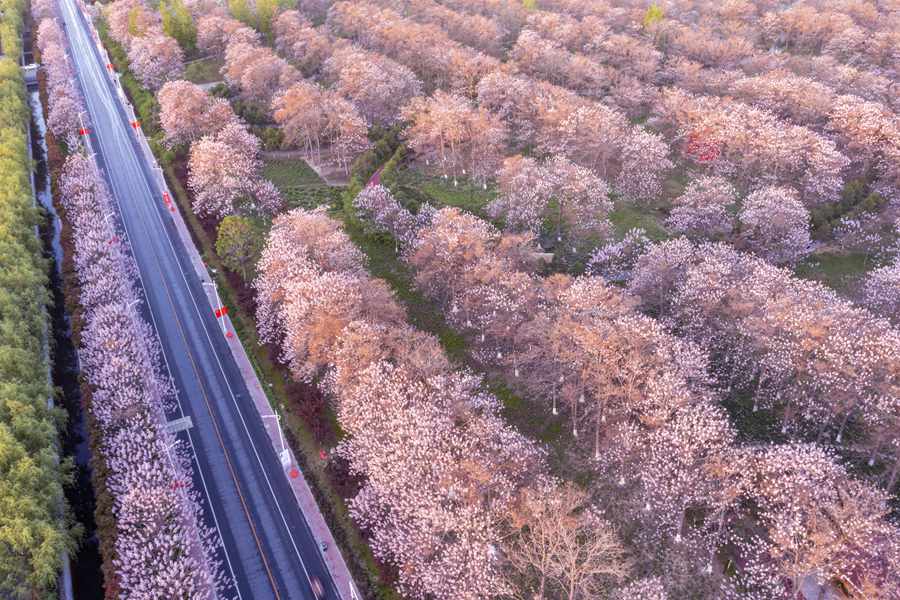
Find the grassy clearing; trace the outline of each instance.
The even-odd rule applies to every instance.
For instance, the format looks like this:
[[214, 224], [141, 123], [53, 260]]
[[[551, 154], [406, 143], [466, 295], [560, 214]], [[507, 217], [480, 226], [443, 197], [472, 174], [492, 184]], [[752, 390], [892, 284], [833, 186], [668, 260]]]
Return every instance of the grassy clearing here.
[[698, 175], [692, 171], [683, 163], [676, 166], [663, 183], [663, 189], [662, 200], [668, 204], [677, 197], [682, 194], [690, 181]]
[[185, 80], [198, 84], [204, 84], [222, 81], [221, 69], [225, 63], [221, 57], [207, 57], [190, 62], [185, 66], [184, 75]]
[[863, 253], [843, 253], [825, 252], [812, 255], [802, 262], [796, 269], [796, 273], [799, 277], [820, 282], [838, 292], [847, 292], [851, 290], [854, 283], [868, 271], [874, 267], [873, 260]]
[[307, 163], [299, 159], [269, 159], [264, 161], [263, 176], [269, 180], [283, 191], [291, 188], [307, 186], [324, 185], [325, 183]]
[[726, 394], [723, 398], [723, 407], [727, 410], [736, 429], [739, 439], [743, 442], [748, 443], [767, 442], [772, 441], [782, 443], [785, 439], [785, 435], [781, 433], [781, 422], [776, 412], [770, 409], [753, 410], [753, 398], [751, 393], [739, 391]]
[[492, 188], [484, 188], [476, 183], [466, 180], [454, 185], [452, 181], [434, 177], [426, 177], [418, 176], [422, 178], [420, 189], [434, 199], [438, 205], [457, 207], [471, 212], [480, 216], [486, 216], [486, 207], [496, 198], [497, 192]]
[[330, 186], [323, 181], [312, 168], [300, 159], [269, 159], [264, 162], [263, 176], [278, 187], [290, 209], [300, 207], [311, 209], [322, 205], [338, 206], [344, 188], [340, 187]]
[[420, 171], [407, 168], [402, 168], [397, 170], [397, 187], [400, 195], [407, 194], [421, 195], [431, 204], [437, 208], [450, 207], [456, 207], [472, 213], [483, 218], [487, 218], [486, 207], [497, 197], [497, 189], [492, 185], [485, 187], [466, 179], [458, 180], [455, 186], [452, 179], [445, 179], [428, 175]]
[[662, 240], [670, 237], [662, 225], [663, 217], [659, 211], [622, 200], [617, 200], [613, 211], [610, 212], [609, 217], [615, 229], [616, 238], [621, 239], [632, 228], [643, 228], [646, 232], [648, 237], [653, 240]]

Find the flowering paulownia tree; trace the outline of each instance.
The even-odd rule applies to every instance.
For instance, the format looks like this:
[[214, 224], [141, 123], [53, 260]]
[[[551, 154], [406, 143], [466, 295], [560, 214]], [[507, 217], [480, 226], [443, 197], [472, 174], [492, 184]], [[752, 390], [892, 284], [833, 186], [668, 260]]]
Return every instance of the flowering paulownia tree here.
[[494, 218], [502, 217], [507, 227], [513, 230], [528, 230], [536, 233], [540, 231], [549, 201], [550, 189], [545, 180], [546, 172], [540, 163], [534, 158], [517, 155], [505, 159], [498, 174], [499, 195], [488, 207], [489, 214]]
[[627, 199], [652, 203], [661, 195], [663, 177], [675, 165], [668, 157], [670, 149], [660, 134], [653, 134], [636, 127], [632, 130], [622, 148], [621, 161], [621, 168], [616, 179], [616, 188]]
[[193, 210], [200, 215], [209, 215], [219, 218], [232, 214], [240, 209], [269, 214], [273, 214], [279, 210], [283, 202], [276, 188], [260, 176], [261, 164], [259, 157], [259, 140], [248, 131], [242, 123], [233, 121], [214, 134], [204, 136], [192, 145], [188, 165], [188, 186], [193, 194]]
[[500, 164], [507, 137], [507, 131], [501, 120], [480, 107], [476, 108], [466, 97], [437, 90], [431, 97], [416, 97], [401, 110], [402, 119], [410, 123], [404, 132], [408, 145], [416, 154], [418, 158], [446, 178], [451, 177], [456, 181], [460, 177], [467, 177], [484, 184], [496, 171]]
[[590, 234], [603, 237], [609, 234], [611, 225], [607, 217], [612, 208], [607, 184], [593, 172], [572, 162], [563, 156], [554, 156], [540, 163], [531, 158], [515, 156], [505, 160], [499, 177], [500, 185], [500, 196], [487, 208], [494, 218], [502, 217], [510, 230], [540, 233], [544, 221], [551, 221], [558, 243], [564, 237], [576, 240]]
[[103, 8], [105, 17], [109, 26], [110, 34], [114, 40], [128, 50], [134, 38], [146, 35], [154, 29], [160, 30], [159, 16], [150, 10], [138, 0], [118, 0], [107, 5]]
[[[650, 319], [634, 313], [632, 303], [598, 278], [571, 279], [559, 276], [547, 282], [527, 273], [528, 242], [504, 236], [482, 221], [452, 208], [435, 213], [405, 252], [421, 290], [440, 302], [450, 323], [473, 336], [474, 355], [483, 362], [503, 368], [511, 384], [521, 386], [553, 407], [553, 414], [566, 410], [578, 449], [587, 451], [584, 458], [618, 479], [622, 473], [647, 473], [645, 479], [622, 478], [647, 533], [658, 544], [692, 544], [697, 573], [708, 566], [710, 553], [724, 537], [727, 527], [696, 531], [686, 526], [679, 541], [675, 541], [682, 515], [700, 505], [712, 506], [712, 502], [689, 490], [715, 490], [715, 479], [708, 476], [704, 460], [687, 458], [678, 471], [675, 464], [653, 463], [650, 456], [664, 456], [673, 450], [666, 444], [677, 431], [678, 416], [695, 402], [710, 410], [691, 413], [697, 435], [683, 442], [700, 456], [717, 456], [729, 450], [730, 429], [721, 412], [709, 406], [713, 394], [704, 390], [706, 359], [693, 345], [678, 342]], [[632, 432], [626, 445], [622, 431]], [[613, 447], [629, 448], [612, 454]], [[643, 515], [649, 504], [652, 516]], [[620, 424], [634, 424], [622, 430]], [[581, 437], [586, 428], [592, 434]]]
[[397, 238], [398, 242], [406, 246], [414, 242], [419, 226], [416, 218], [397, 202], [388, 189], [380, 185], [368, 185], [354, 198], [354, 206], [363, 217], [373, 223], [379, 230], [386, 231]]
[[300, 72], [268, 47], [238, 39], [230, 41], [225, 52], [225, 62], [222, 72], [226, 82], [234, 89], [240, 92], [241, 97], [259, 106], [267, 112], [274, 96], [294, 83], [303, 80]]
[[111, 585], [118, 589], [119, 597], [137, 600], [152, 598], [196, 598], [224, 594], [230, 584], [215, 556], [220, 539], [202, 521], [200, 496], [192, 489], [189, 458], [166, 426], [166, 412], [175, 398], [169, 381], [161, 371], [160, 347], [153, 331], [137, 312], [138, 292], [135, 283], [136, 266], [125, 251], [120, 232], [104, 215], [114, 214], [113, 202], [96, 165], [88, 158], [76, 153], [67, 158], [59, 182], [61, 198], [74, 233], [74, 260], [84, 314], [80, 353], [81, 371], [91, 388], [89, 407], [99, 431], [97, 450], [104, 462], [106, 488], [112, 498], [112, 514], [115, 520], [115, 553]]
[[296, 10], [285, 10], [278, 15], [273, 24], [273, 30], [275, 38], [275, 46], [279, 53], [288, 59], [302, 71], [305, 76], [312, 76], [318, 74], [321, 70], [323, 65], [332, 53], [332, 42], [326, 34], [313, 27], [311, 23]]
[[323, 144], [329, 149], [335, 162], [347, 173], [354, 158], [371, 146], [367, 136], [367, 125], [354, 106], [335, 92], [306, 81], [300, 81], [276, 94], [271, 105], [274, 119], [283, 129], [285, 146], [301, 147], [321, 160]]
[[207, 134], [213, 134], [238, 120], [227, 100], [212, 97], [198, 85], [184, 80], [166, 82], [156, 95], [160, 108], [159, 120], [165, 136], [165, 143], [171, 147], [192, 143]]
[[167, 81], [178, 79], [183, 72], [184, 68], [183, 52], [175, 39], [163, 34], [159, 34], [142, 36], [135, 39], [129, 48], [128, 55], [130, 67], [141, 82], [148, 89], [157, 90]]
[[539, 84], [527, 77], [512, 75], [503, 71], [494, 71], [484, 76], [477, 85], [476, 94], [478, 105], [499, 117], [507, 126], [510, 132], [510, 141], [516, 148], [533, 143], [536, 134], [537, 114], [540, 97], [538, 93]]
[[750, 250], [775, 265], [795, 265], [810, 252], [810, 216], [808, 211], [799, 200], [798, 194], [790, 188], [764, 187], [751, 193], [743, 202], [737, 218], [741, 228], [740, 237]]
[[159, 14], [151, 11], [141, 3], [134, 0], [118, 0], [104, 7], [104, 13], [109, 24], [111, 36], [125, 48], [128, 56], [129, 66], [143, 86], [156, 91], [167, 81], [178, 79], [182, 74], [184, 67], [184, 58], [182, 50], [177, 41], [163, 32]]
[[200, 51], [210, 54], [219, 55], [224, 53], [229, 44], [236, 44], [243, 43], [255, 45], [260, 43], [259, 33], [235, 19], [214, 14], [209, 14], [197, 17], [197, 46]]
[[326, 79], [332, 82], [334, 91], [350, 100], [369, 124], [390, 125], [399, 120], [400, 108], [413, 98], [422, 95], [422, 84], [410, 69], [378, 53], [366, 51], [351, 45], [344, 44], [336, 49], [324, 64]]
[[601, 276], [610, 281], [624, 281], [630, 278], [632, 271], [637, 260], [651, 243], [644, 230], [640, 228], [631, 228], [621, 240], [609, 243], [599, 247], [591, 255], [588, 261], [587, 270], [592, 274]]
[[875, 269], [866, 276], [862, 289], [863, 303], [873, 311], [884, 316], [900, 325], [900, 259], [895, 259], [892, 264]]
[[735, 189], [725, 178], [704, 176], [691, 181], [683, 193], [674, 200], [674, 206], [666, 223], [669, 228], [692, 239], [715, 239], [731, 235], [733, 228], [733, 218], [726, 209], [737, 201]]
[[647, 577], [633, 582], [617, 590], [614, 598], [617, 600], [630, 600], [640, 598], [643, 600], [669, 600], [665, 587], [659, 577]]
[[580, 94], [597, 97], [601, 95], [609, 86], [611, 74], [604, 65], [585, 56], [573, 53], [563, 48], [560, 44], [542, 37], [536, 32], [526, 29], [519, 34], [514, 46], [510, 51], [510, 58], [519, 70], [533, 76], [547, 80], [554, 84], [567, 87]]
[[[497, 521], [529, 469], [528, 463], [538, 458], [534, 445], [499, 421], [497, 400], [477, 390], [478, 380], [465, 374], [448, 373], [426, 379], [382, 361], [362, 372], [359, 384], [340, 401], [338, 414], [351, 435], [338, 451], [350, 461], [352, 470], [368, 477], [361, 491], [351, 502], [351, 512], [363, 525], [375, 530], [372, 540], [375, 550], [389, 556], [401, 571], [416, 575], [415, 585], [402, 586], [415, 598], [488, 598], [502, 591]], [[392, 456], [390, 461], [377, 461], [378, 457]]]
[[885, 518], [889, 511], [886, 494], [858, 480], [854, 480], [830, 453], [813, 444], [790, 444], [757, 451], [752, 457], [747, 473], [751, 481], [751, 495], [759, 511], [759, 521], [768, 534], [741, 545], [747, 565], [745, 586], [778, 597], [794, 594], [809, 582], [823, 587], [832, 581], [839, 581], [857, 597], [888, 598], [900, 587], [900, 531]]
[[31, 13], [35, 23], [41, 25], [44, 21], [53, 20], [59, 16], [59, 8], [57, 3], [52, 0], [34, 0], [31, 4]]
[[539, 116], [541, 122], [537, 137], [539, 148], [549, 154], [561, 154], [578, 164], [597, 172], [603, 177], [610, 177], [612, 158], [622, 151], [629, 138], [630, 127], [625, 116], [602, 104], [586, 102], [574, 99], [569, 102], [557, 105], [550, 104]]

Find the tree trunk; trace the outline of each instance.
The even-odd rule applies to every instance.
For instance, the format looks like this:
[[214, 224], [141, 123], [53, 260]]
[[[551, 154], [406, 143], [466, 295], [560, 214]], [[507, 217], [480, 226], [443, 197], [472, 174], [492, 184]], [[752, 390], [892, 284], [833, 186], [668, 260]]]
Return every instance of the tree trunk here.
[[562, 201], [558, 199], [558, 203], [557, 226], [557, 242], [561, 242], [561, 226], [563, 215]]
[[836, 442], [841, 443], [843, 435], [845, 428], [848, 423], [853, 411], [853, 406], [847, 412], [844, 417], [840, 426], [839, 431], [836, 437]]
[[889, 491], [894, 489], [897, 480], [898, 472], [900, 472], [900, 458], [895, 458], [893, 467], [891, 471], [887, 488]]

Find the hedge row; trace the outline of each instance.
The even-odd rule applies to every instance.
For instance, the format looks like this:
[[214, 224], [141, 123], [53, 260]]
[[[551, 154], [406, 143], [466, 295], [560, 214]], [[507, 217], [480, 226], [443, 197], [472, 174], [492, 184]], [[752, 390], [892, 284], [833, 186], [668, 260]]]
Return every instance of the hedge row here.
[[19, 42], [24, 4], [21, 0], [0, 0], [0, 42], [3, 54], [0, 58], [0, 426], [0, 597], [12, 599], [51, 598], [55, 595], [62, 551], [73, 550], [76, 531], [68, 514], [60, 514], [65, 504], [63, 486], [71, 480], [71, 464], [58, 461], [58, 430], [64, 418], [62, 410], [48, 406], [52, 391], [48, 383], [48, 367], [44, 353], [46, 318], [45, 307], [49, 301], [46, 266], [35, 230], [40, 220], [40, 212], [33, 205], [29, 172], [31, 165], [27, 150], [29, 114], [24, 83], [18, 63], [21, 47]]

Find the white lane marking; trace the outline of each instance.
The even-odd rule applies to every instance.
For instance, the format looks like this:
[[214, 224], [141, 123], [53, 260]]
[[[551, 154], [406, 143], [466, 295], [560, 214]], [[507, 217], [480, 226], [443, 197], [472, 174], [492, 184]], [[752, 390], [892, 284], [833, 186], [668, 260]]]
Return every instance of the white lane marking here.
[[[212, 502], [205, 478], [196, 457], [197, 453], [190, 432], [186, 432], [192, 457], [197, 466], [196, 470], [200, 478], [206, 499], [206, 503], [213, 518], [214, 526], [219, 537], [221, 547], [233, 582], [233, 588], [239, 599], [242, 599], [233, 567], [227, 548], [224, 542], [215, 509]], [[111, 176], [107, 175], [107, 179], [114, 191], [113, 198], [119, 210], [122, 223], [135, 265], [140, 287], [146, 303], [154, 331], [161, 346], [161, 338], [157, 324], [151, 308], [145, 285], [136, 259], [131, 240], [131, 235], [124, 218], [119, 198], [119, 188]], [[74, 27], [81, 35], [75, 35], [80, 39], [74, 40], [69, 36], [70, 41], [79, 45], [84, 52], [84, 39], [86, 35], [77, 15], [72, 14], [71, 0], [65, 2], [71, 22], [75, 21]], [[98, 86], [96, 70], [98, 66], [94, 59], [93, 48], [89, 52], [91, 57], [88, 61], [90, 74], [96, 89]], [[109, 109], [106, 100], [109, 91], [104, 82], [98, 85], [105, 93], [99, 95]], [[173, 382], [172, 372], [165, 352], [161, 352], [166, 370]], [[185, 417], [177, 389], [175, 389], [175, 397], [180, 417]], [[94, 108], [94, 103], [89, 94], [85, 93], [84, 98], [89, 110]], [[102, 152], [104, 145], [98, 133], [97, 138]], [[83, 70], [79, 69], [75, 72], [80, 74]], [[67, 28], [67, 34], [71, 29]]]

